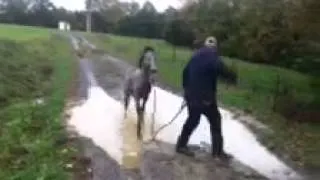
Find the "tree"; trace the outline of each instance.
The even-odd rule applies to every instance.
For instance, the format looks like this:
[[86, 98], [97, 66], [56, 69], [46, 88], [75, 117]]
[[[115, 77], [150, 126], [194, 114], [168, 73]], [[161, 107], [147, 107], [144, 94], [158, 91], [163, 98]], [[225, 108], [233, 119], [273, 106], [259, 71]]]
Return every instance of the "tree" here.
[[28, 21], [27, 14], [29, 3], [29, 1], [25, 0], [1, 0], [0, 3], [0, 11], [2, 12], [2, 16], [1, 20], [4, 22], [11, 23], [15, 22], [20, 24], [24, 24]]
[[152, 3], [151, 3], [147, 1], [139, 11], [131, 15], [127, 15], [120, 20], [117, 27], [116, 32], [117, 33], [119, 34], [135, 36], [151, 38], [161, 38], [163, 34], [164, 24], [164, 19], [156, 10]]
[[192, 29], [185, 21], [181, 20], [173, 20], [170, 24], [166, 32], [165, 33], [165, 39], [173, 45], [182, 46], [192, 47], [193, 43], [194, 39], [195, 41], [195, 36], [193, 31], [192, 30]]

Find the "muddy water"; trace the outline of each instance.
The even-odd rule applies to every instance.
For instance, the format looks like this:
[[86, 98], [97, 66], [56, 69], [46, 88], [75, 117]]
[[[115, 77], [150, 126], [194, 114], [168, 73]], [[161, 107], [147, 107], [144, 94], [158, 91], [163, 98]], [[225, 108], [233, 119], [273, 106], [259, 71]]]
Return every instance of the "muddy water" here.
[[[128, 116], [124, 120], [122, 126], [121, 132], [123, 139], [123, 145], [122, 154], [123, 152], [122, 165], [127, 169], [138, 169], [141, 165], [143, 156], [143, 152], [142, 148], [144, 143], [149, 143], [151, 140], [153, 134], [152, 129], [152, 120], [146, 116], [145, 119], [145, 123], [142, 129], [143, 138], [142, 141], [138, 139], [136, 134], [137, 124], [137, 117], [135, 112], [131, 109], [128, 112]], [[159, 125], [155, 124], [154, 125], [155, 129], [159, 129]]]
[[136, 134], [136, 127], [137, 125], [136, 121], [136, 117], [131, 113], [132, 112], [128, 113], [128, 118], [124, 119], [122, 128], [123, 144], [123, 150], [122, 148], [123, 156], [122, 163], [125, 168], [130, 169], [137, 169], [140, 167], [141, 159], [141, 141], [138, 140]]

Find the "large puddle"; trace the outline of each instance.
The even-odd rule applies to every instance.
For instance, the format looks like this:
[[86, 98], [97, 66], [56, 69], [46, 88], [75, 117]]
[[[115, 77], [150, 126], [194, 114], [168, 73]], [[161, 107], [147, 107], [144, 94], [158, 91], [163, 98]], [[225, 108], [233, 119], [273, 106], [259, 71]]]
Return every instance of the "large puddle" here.
[[123, 107], [120, 102], [115, 100], [105, 93], [103, 89], [99, 87], [91, 87], [88, 91], [88, 99], [81, 105], [72, 109], [72, 115], [68, 123], [68, 125], [77, 131], [82, 136], [92, 139], [94, 143], [100, 147], [119, 163], [121, 165], [128, 169], [135, 169], [140, 167], [141, 153], [141, 141], [138, 141], [136, 134], [136, 116], [134, 111], [128, 111], [128, 117], [124, 120], [123, 113]]
[[122, 105], [117, 101], [113, 99], [104, 92], [102, 88], [98, 87], [90, 87], [88, 90], [88, 99], [81, 105], [77, 107], [73, 108], [71, 117], [68, 123], [68, 125], [72, 127], [82, 136], [90, 138], [94, 143], [105, 151], [120, 164], [122, 163], [122, 149], [123, 145], [121, 132], [122, 126], [123, 114]]
[[[141, 146], [136, 137], [136, 117], [134, 111], [134, 104], [132, 99], [129, 108], [129, 115], [127, 119], [122, 118], [124, 114], [122, 104], [114, 99], [105, 92], [102, 88], [98, 86], [93, 75], [86, 72], [91, 85], [96, 85], [88, 88], [88, 99], [80, 106], [76, 107], [72, 110], [72, 116], [68, 124], [74, 127], [77, 132], [82, 136], [92, 139], [95, 144], [99, 146], [120, 164], [128, 168], [134, 168], [138, 167], [141, 159]], [[225, 139], [225, 149], [241, 162], [267, 177], [274, 180], [279, 180], [300, 179], [299, 175], [286, 165], [263, 146], [256, 138], [254, 134], [239, 121], [233, 118], [233, 113], [220, 108], [223, 121], [222, 120], [223, 135]], [[155, 86], [152, 93], [156, 92], [156, 96], [151, 95], [147, 104], [145, 121], [146, 127], [144, 137], [150, 137], [150, 125], [155, 104], [156, 108], [155, 119], [155, 129], [169, 122], [179, 109], [182, 102], [182, 98]], [[185, 109], [178, 117], [173, 124], [166, 128], [158, 134], [157, 139], [170, 144], [175, 144], [184, 122], [187, 117], [187, 110]], [[209, 126], [204, 116], [200, 124], [191, 137], [190, 144], [199, 144], [203, 142], [210, 144]]]
[[[123, 122], [123, 109], [122, 104], [109, 96], [99, 87], [90, 87], [87, 101], [82, 105], [73, 109], [72, 117], [68, 123], [74, 127], [80, 135], [91, 138], [95, 143], [103, 149], [120, 164], [124, 164], [127, 168], [136, 168], [140, 161], [140, 156], [141, 148], [140, 143], [136, 138], [136, 117], [134, 113], [134, 108], [133, 101], [131, 101], [128, 118]], [[225, 145], [226, 151], [234, 155], [234, 157], [263, 175], [271, 179], [279, 180], [292, 179], [297, 179], [300, 177], [295, 172], [278, 159], [270, 152], [258, 142], [254, 135], [243, 125], [239, 121], [232, 119], [232, 114], [226, 110], [220, 109], [223, 117], [223, 134], [225, 138]], [[154, 88], [156, 91], [156, 113], [155, 115], [156, 125], [155, 129], [171, 120], [178, 110], [181, 105], [182, 99], [175, 95], [159, 88]], [[160, 132], [157, 139], [174, 145], [187, 115], [187, 110], [184, 110], [173, 124], [169, 126]], [[203, 141], [210, 144], [209, 129], [206, 119], [202, 116], [202, 121], [190, 139], [190, 143], [195, 144], [199, 144]], [[154, 100], [153, 94], [147, 104], [146, 121], [151, 120], [151, 116], [153, 112]], [[150, 122], [146, 122], [146, 131], [149, 128]], [[150, 131], [145, 134], [145, 137], [150, 135]]]

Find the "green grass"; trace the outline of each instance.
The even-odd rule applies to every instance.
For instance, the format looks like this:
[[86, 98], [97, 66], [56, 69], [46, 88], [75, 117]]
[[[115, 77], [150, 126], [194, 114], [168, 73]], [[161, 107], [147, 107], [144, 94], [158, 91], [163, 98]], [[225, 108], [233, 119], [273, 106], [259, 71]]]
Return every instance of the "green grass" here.
[[[67, 91], [71, 78], [73, 57], [70, 52], [71, 48], [68, 42], [61, 38], [57, 37], [52, 37], [48, 30], [38, 28], [0, 25], [0, 95], [0, 148], [0, 180], [20, 180], [53, 179], [61, 180], [70, 178], [70, 174], [65, 170], [65, 164], [69, 161], [72, 154], [70, 146], [60, 141], [67, 137], [63, 127], [62, 114]], [[38, 97], [43, 98], [45, 103], [36, 105], [32, 102]], [[4, 32], [10, 32], [4, 37], [2, 37]]]
[[[320, 154], [318, 151], [320, 148], [320, 128], [319, 124], [308, 124], [310, 123], [298, 124], [297, 122], [288, 120], [276, 113], [272, 111], [274, 91], [276, 89], [277, 79], [280, 78], [281, 86], [285, 86], [292, 90], [294, 99], [297, 99], [299, 102], [308, 103], [314, 98], [309, 85], [310, 77], [297, 72], [265, 65], [260, 65], [249, 63], [235, 59], [224, 57], [223, 59], [228, 65], [237, 70], [239, 77], [239, 85], [236, 87], [230, 87], [220, 82], [218, 93], [219, 99], [223, 105], [249, 111], [261, 121], [270, 126], [276, 133], [264, 137], [266, 144], [271, 148], [277, 147], [283, 152], [288, 155], [299, 165], [307, 167], [320, 167]], [[175, 57], [174, 59], [173, 47], [165, 42], [160, 40], [155, 40], [100, 34], [86, 34], [87, 38], [112, 55], [122, 58], [135, 65], [144, 45], [151, 45], [155, 47], [158, 55], [159, 61], [157, 62], [160, 80], [167, 83], [174, 88], [180, 89], [181, 85], [181, 73], [185, 64], [189, 59], [192, 52], [184, 48], [177, 48]], [[290, 99], [283, 104], [291, 104]]]
[[45, 39], [43, 38], [49, 39], [50, 35], [51, 29], [42, 28], [38, 27], [26, 26], [12, 25], [4, 24], [0, 24], [0, 39], [8, 39], [18, 41], [22, 41], [34, 39]]

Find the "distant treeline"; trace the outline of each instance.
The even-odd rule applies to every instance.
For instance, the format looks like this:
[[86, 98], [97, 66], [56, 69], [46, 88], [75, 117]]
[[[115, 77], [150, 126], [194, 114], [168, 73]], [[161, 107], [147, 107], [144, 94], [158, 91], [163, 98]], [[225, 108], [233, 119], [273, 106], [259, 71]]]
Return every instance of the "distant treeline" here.
[[[112, 33], [121, 35], [163, 39], [172, 44], [179, 46], [193, 47], [195, 42], [201, 42], [207, 35], [213, 35], [218, 38], [220, 47], [224, 55], [234, 57], [253, 62], [274, 65], [296, 70], [309, 74], [318, 75], [320, 51], [320, 19], [320, 0], [295, 0], [291, 1], [281, 0], [200, 0], [196, 1], [185, 0], [184, 5], [181, 9], [168, 8], [165, 12], [159, 14], [151, 2], [147, 2], [141, 7], [136, 2], [120, 2], [116, 0], [92, 0], [91, 4], [93, 9], [92, 18], [92, 29], [96, 32]], [[85, 30], [86, 11], [70, 11], [56, 7], [48, 0], [0, 0], [0, 22], [50, 27], [56, 28], [59, 20], [65, 20], [70, 22], [72, 29]], [[90, 0], [85, 3], [89, 6]]]

